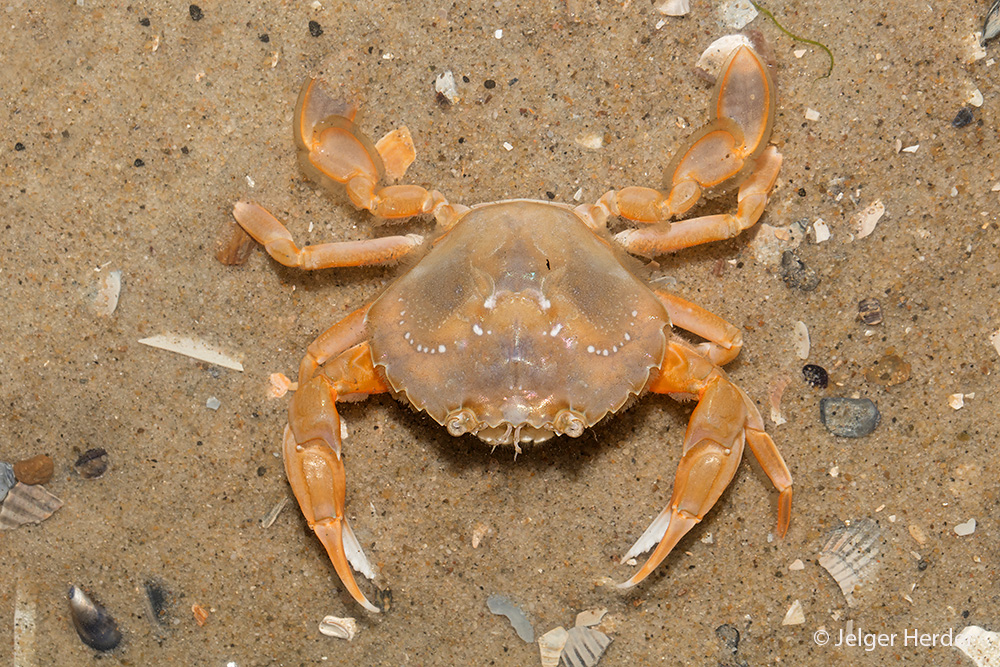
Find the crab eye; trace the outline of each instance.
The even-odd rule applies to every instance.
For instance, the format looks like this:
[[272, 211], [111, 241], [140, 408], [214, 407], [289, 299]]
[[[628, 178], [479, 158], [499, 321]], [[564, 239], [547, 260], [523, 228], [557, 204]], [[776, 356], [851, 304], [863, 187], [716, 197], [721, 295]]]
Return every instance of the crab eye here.
[[467, 408], [463, 408], [449, 414], [446, 420], [447, 431], [453, 436], [460, 436], [467, 433], [474, 432], [478, 426], [478, 422], [473, 411]]
[[585, 429], [585, 423], [578, 414], [570, 410], [564, 409], [558, 412], [554, 421], [554, 427], [557, 432], [574, 438], [582, 435]]

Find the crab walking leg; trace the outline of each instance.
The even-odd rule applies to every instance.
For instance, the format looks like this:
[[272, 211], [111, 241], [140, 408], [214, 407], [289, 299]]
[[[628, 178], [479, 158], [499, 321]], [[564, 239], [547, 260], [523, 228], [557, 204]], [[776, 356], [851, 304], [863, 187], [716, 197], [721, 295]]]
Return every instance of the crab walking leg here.
[[695, 350], [717, 365], [722, 366], [736, 358], [742, 347], [742, 334], [737, 328], [722, 318], [695, 304], [663, 290], [654, 290], [657, 296], [667, 309], [672, 324], [706, 339], [708, 342], [697, 345]]
[[299, 248], [287, 228], [268, 211], [255, 203], [237, 202], [233, 209], [233, 216], [243, 229], [258, 242], [262, 244], [270, 256], [283, 265], [310, 270], [340, 267], [361, 266], [394, 263], [424, 242], [421, 235], [394, 236], [356, 241], [333, 242]]
[[636, 574], [618, 587], [629, 588], [644, 580], [666, 557], [677, 544], [711, 509], [732, 480], [740, 462], [745, 442], [751, 442], [751, 449], [779, 491], [778, 534], [783, 537], [789, 524], [791, 507], [791, 476], [772, 441], [764, 433], [760, 415], [747, 396], [726, 377], [722, 370], [697, 353], [686, 343], [676, 340], [670, 342], [660, 375], [651, 383], [650, 390], [657, 393], [695, 394], [699, 401], [692, 415], [685, 435], [682, 458], [677, 470], [671, 501], [623, 558], [623, 562], [657, 546]]
[[753, 172], [740, 186], [736, 213], [717, 214], [673, 222], [666, 222], [637, 229], [629, 229], [616, 234], [614, 238], [630, 253], [644, 257], [652, 257], [696, 245], [734, 237], [756, 224], [763, 212], [771, 189], [776, 181], [782, 158], [776, 148], [771, 145], [757, 160]]
[[[377, 147], [355, 124], [356, 107], [336, 102], [314, 79], [308, 81], [300, 94], [296, 114], [295, 132], [303, 168], [320, 183], [333, 182], [343, 184], [352, 203], [382, 218], [395, 219], [427, 214], [433, 215], [439, 224], [450, 228], [468, 208], [450, 204], [440, 192], [415, 185], [397, 185], [376, 189], [386, 170], [382, 155], [394, 160], [397, 152], [408, 153], [409, 132], [385, 136]], [[401, 164], [408, 164], [404, 158]]]

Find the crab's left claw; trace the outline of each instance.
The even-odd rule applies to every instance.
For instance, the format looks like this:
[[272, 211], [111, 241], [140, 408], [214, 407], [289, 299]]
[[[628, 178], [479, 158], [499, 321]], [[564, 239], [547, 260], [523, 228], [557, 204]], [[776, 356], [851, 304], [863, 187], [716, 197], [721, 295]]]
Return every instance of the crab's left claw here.
[[289, 424], [286, 428], [283, 440], [283, 455], [287, 477], [306, 520], [324, 546], [337, 573], [350, 595], [369, 612], [380, 612], [379, 608], [370, 602], [357, 585], [351, 567], [372, 580], [375, 573], [345, 517], [346, 493], [346, 475], [340, 451], [340, 421], [335, 409], [336, 393], [329, 381], [324, 377], [316, 377], [298, 390], [289, 409]]
[[764, 432], [760, 416], [752, 402], [719, 368], [693, 350], [688, 343], [675, 340], [670, 343], [660, 376], [649, 385], [652, 392], [697, 395], [699, 402], [692, 415], [685, 435], [683, 455], [677, 470], [671, 500], [623, 558], [624, 562], [656, 546], [649, 558], [636, 573], [618, 588], [630, 588], [645, 579], [714, 505], [732, 480], [741, 460], [744, 444], [748, 444], [767, 475], [780, 492], [778, 506], [778, 535], [784, 536], [790, 521], [792, 490], [791, 476], [773, 442]]

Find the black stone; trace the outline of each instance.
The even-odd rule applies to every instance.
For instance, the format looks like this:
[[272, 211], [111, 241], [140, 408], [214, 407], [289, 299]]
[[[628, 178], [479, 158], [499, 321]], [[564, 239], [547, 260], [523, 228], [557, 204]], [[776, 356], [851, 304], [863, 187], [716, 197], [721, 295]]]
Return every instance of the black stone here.
[[824, 388], [828, 387], [829, 377], [827, 372], [823, 367], [809, 363], [802, 368], [802, 372], [806, 383], [813, 387]]
[[972, 123], [974, 119], [973, 111], [968, 107], [962, 107], [951, 122], [952, 127], [957, 128], [962, 128]]
[[189, 6], [189, 13], [192, 20], [196, 21], [200, 21], [204, 16], [202, 9], [197, 5], [193, 4]]
[[781, 269], [782, 279], [788, 287], [805, 291], [812, 291], [820, 284], [820, 278], [816, 272], [810, 268], [791, 250], [783, 252], [781, 260]]

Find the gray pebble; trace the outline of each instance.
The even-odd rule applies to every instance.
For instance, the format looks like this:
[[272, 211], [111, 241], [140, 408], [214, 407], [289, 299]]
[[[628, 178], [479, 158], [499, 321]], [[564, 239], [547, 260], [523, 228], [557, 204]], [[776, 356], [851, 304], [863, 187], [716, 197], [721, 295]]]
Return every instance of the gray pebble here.
[[734, 654], [737, 652], [740, 640], [740, 634], [737, 628], [728, 624], [717, 626], [715, 632], [720, 641]]
[[790, 249], [782, 253], [781, 262], [781, 272], [782, 278], [788, 287], [805, 291], [812, 291], [820, 284], [820, 277], [814, 270], [810, 268]]
[[520, 638], [527, 643], [534, 643], [534, 631], [532, 626], [526, 615], [517, 605], [507, 598], [501, 595], [493, 594], [488, 597], [487, 601], [487, 605], [489, 609], [493, 614], [506, 616]]
[[12, 465], [4, 462], [0, 462], [0, 503], [5, 499], [8, 492], [16, 483], [16, 479], [14, 474]]
[[856, 438], [865, 436], [873, 432], [880, 422], [881, 416], [874, 402], [866, 398], [860, 399], [837, 397], [820, 399], [820, 419], [830, 432], [837, 436]]

